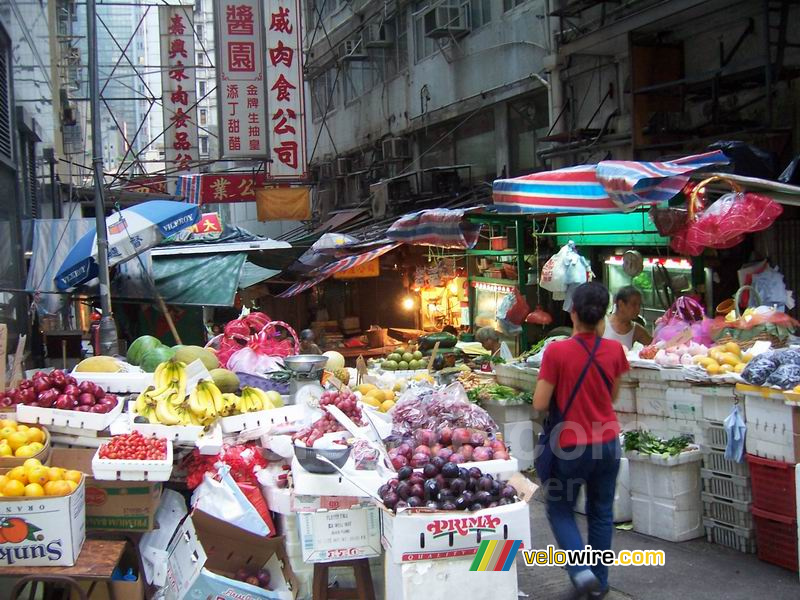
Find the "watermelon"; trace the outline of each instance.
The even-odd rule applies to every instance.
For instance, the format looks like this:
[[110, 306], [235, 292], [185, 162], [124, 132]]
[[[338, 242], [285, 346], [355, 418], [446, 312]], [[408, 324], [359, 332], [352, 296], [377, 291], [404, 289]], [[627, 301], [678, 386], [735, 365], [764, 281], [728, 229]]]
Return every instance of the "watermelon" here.
[[136, 366], [140, 366], [145, 354], [154, 349], [161, 346], [162, 344], [158, 338], [146, 335], [138, 338], [132, 343], [128, 350], [126, 358], [128, 363]]
[[160, 344], [160, 346], [152, 349], [143, 356], [140, 366], [145, 372], [151, 373], [154, 372], [158, 365], [173, 358], [176, 352], [171, 348]]

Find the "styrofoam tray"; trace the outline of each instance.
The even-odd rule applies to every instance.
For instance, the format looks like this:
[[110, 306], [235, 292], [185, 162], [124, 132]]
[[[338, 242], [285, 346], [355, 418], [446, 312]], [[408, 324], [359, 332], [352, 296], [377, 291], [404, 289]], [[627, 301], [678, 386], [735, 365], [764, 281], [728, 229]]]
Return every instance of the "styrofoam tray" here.
[[143, 435], [150, 437], [162, 437], [175, 443], [194, 444], [204, 456], [218, 454], [222, 449], [223, 437], [221, 428], [217, 422], [206, 432], [202, 426], [186, 425], [178, 425], [170, 426], [161, 424], [135, 423], [136, 414], [133, 407], [134, 402], [129, 402], [128, 409], [128, 415], [130, 426], [130, 431], [138, 431]]
[[[483, 474], [500, 475], [511, 475], [515, 473], [519, 470], [519, 464], [517, 458], [512, 456], [507, 460], [492, 460], [477, 462], [466, 462], [457, 464], [458, 467], [468, 469], [475, 467], [479, 469]], [[415, 471], [421, 471], [423, 468], [416, 468]]]
[[124, 406], [124, 398], [118, 398], [117, 406], [111, 411], [103, 414], [29, 406], [22, 404], [18, 404], [16, 410], [16, 421], [23, 423], [39, 424], [45, 426], [49, 425], [96, 431], [101, 431], [107, 428], [122, 413]]
[[167, 451], [165, 460], [137, 460], [115, 459], [104, 459], [99, 457], [100, 447], [92, 458], [92, 470], [93, 476], [96, 480], [129, 481], [144, 481], [159, 482], [168, 481], [172, 473], [173, 461], [173, 452], [172, 443], [167, 439], [166, 449]]
[[242, 431], [256, 429], [278, 425], [283, 425], [304, 419], [306, 413], [301, 405], [288, 405], [279, 408], [261, 411], [252, 412], [234, 416], [224, 417], [219, 420], [223, 433], [237, 433]]
[[107, 373], [77, 372], [73, 371], [71, 374], [78, 382], [89, 381], [101, 386], [104, 389], [112, 393], [139, 393], [153, 385], [153, 374], [144, 372], [126, 373]]

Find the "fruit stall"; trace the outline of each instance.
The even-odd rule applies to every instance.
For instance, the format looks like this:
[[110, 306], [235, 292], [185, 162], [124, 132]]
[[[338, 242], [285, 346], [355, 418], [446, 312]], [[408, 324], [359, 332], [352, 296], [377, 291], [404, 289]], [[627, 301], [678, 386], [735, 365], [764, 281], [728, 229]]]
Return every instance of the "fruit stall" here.
[[[339, 352], [301, 356], [294, 328], [247, 309], [206, 346], [167, 346], [151, 335], [135, 339], [124, 356], [84, 358], [72, 371], [32, 370], [0, 395], [0, 495], [5, 506], [0, 535], [9, 550], [0, 567], [16, 577], [28, 567], [70, 566], [72, 582], [83, 587], [82, 572], [100, 543], [128, 544], [115, 566], [113, 584], [129, 585], [131, 599], [163, 592], [170, 598], [319, 598], [323, 585], [352, 586], [367, 597], [414, 598], [420, 589], [415, 573], [430, 569], [441, 573], [432, 591], [437, 596], [456, 592], [453, 582], [475, 579], [476, 590], [487, 583], [468, 570], [482, 540], [519, 540], [524, 548], [531, 544], [529, 505], [536, 486], [520, 472], [524, 448], [490, 413], [491, 403], [517, 404], [530, 413], [530, 393], [497, 384], [493, 374], [474, 374], [448, 334], [435, 334], [393, 347], [388, 354], [350, 369]], [[518, 594], [515, 566], [492, 583], [496, 597], [513, 598]], [[18, 499], [40, 497], [40, 511], [24, 510]]]

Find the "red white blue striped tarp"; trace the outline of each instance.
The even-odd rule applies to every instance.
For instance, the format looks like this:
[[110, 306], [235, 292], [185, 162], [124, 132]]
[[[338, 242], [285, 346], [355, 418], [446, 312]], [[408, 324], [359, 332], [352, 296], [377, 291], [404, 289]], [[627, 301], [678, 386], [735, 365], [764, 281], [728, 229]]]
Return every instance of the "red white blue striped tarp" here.
[[377, 258], [401, 245], [400, 243], [394, 243], [380, 247], [362, 254], [344, 258], [324, 266], [316, 269], [310, 273], [314, 278], [309, 280], [297, 283], [293, 285], [285, 291], [276, 297], [287, 298], [292, 297], [316, 285], [336, 273], [344, 271], [353, 268]]
[[191, 174], [187, 175], [182, 175], [178, 177], [177, 184], [176, 195], [181, 197], [184, 202], [200, 205], [201, 201], [200, 195], [201, 189], [202, 174]]
[[479, 236], [481, 225], [468, 222], [463, 219], [465, 214], [481, 207], [472, 207], [468, 209], [431, 209], [408, 214], [397, 220], [389, 229], [386, 234], [388, 238], [396, 241], [414, 245], [428, 245], [449, 248], [473, 248], [477, 243]]
[[595, 165], [586, 165], [533, 174], [511, 179], [496, 180], [493, 185], [493, 202], [500, 212], [556, 214], [577, 213], [607, 213], [631, 210], [642, 204], [654, 204], [668, 201], [682, 190], [693, 171], [714, 165], [727, 164], [728, 160], [721, 150], [664, 162], [603, 161]]

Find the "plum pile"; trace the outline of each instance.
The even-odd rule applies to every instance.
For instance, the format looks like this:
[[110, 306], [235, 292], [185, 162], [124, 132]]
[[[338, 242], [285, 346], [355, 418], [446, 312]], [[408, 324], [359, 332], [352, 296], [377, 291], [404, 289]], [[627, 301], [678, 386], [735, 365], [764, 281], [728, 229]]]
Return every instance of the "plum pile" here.
[[269, 586], [271, 577], [269, 572], [263, 569], [259, 569], [254, 567], [242, 567], [237, 572], [235, 578], [238, 580], [257, 587], [267, 590], [271, 589]]
[[398, 476], [379, 488], [378, 493], [385, 506], [395, 512], [402, 509], [423, 507], [433, 509], [455, 511], [476, 511], [511, 504], [517, 501], [516, 490], [509, 484], [482, 472], [476, 466], [468, 469], [435, 457], [430, 463], [426, 464], [421, 473], [415, 471], [409, 466], [402, 467], [398, 472]]
[[116, 396], [108, 393], [101, 387], [89, 381], [84, 381], [79, 384], [75, 378], [61, 370], [55, 370], [50, 373], [38, 372], [34, 374], [32, 380], [22, 380], [17, 387], [0, 394], [0, 407], [7, 408], [20, 404], [36, 407], [51, 408], [62, 410], [73, 410], [81, 412], [104, 413], [110, 412], [119, 404]]
[[[320, 400], [320, 406], [333, 405], [337, 407], [355, 423], [360, 426], [364, 426], [361, 409], [358, 405], [358, 400], [355, 394], [347, 388], [343, 388], [341, 392], [333, 391], [327, 391], [322, 394]], [[314, 443], [328, 433], [344, 431], [344, 427], [327, 411], [323, 416], [311, 425], [302, 429], [293, 436], [294, 441], [300, 440], [308, 447], [312, 447]]]
[[433, 459], [438, 458], [445, 462], [459, 464], [467, 462], [482, 462], [495, 459], [500, 460], [509, 460], [509, 452], [503, 440], [494, 439], [482, 432], [461, 428], [453, 429], [446, 427], [436, 431], [425, 429], [417, 429], [412, 437], [388, 451], [393, 467], [397, 470], [405, 466], [420, 468], [433, 462]]

